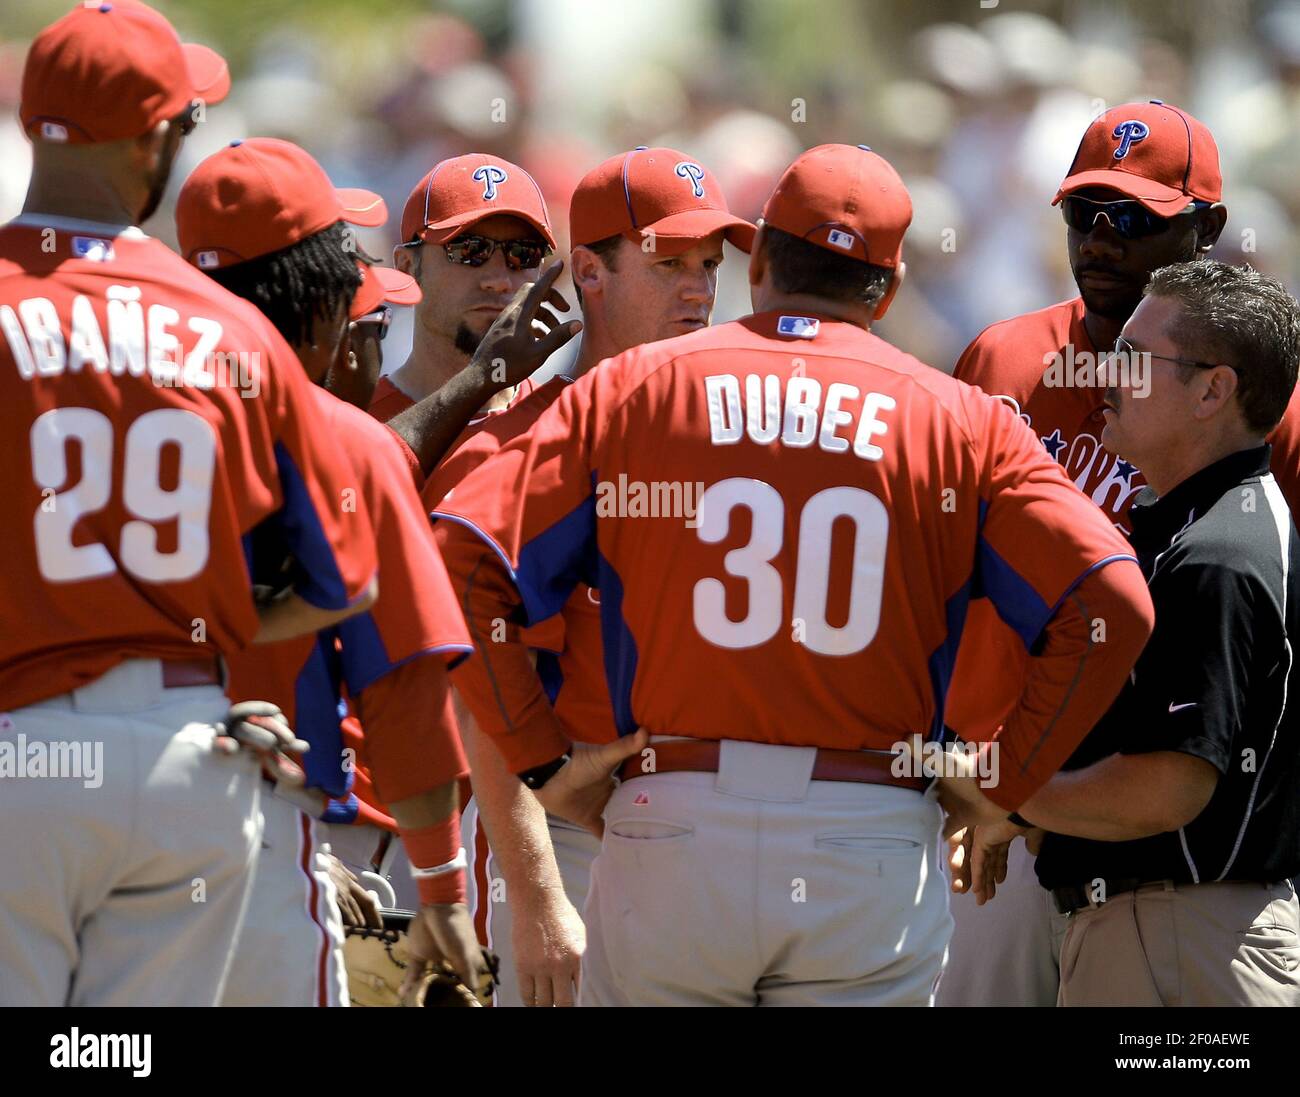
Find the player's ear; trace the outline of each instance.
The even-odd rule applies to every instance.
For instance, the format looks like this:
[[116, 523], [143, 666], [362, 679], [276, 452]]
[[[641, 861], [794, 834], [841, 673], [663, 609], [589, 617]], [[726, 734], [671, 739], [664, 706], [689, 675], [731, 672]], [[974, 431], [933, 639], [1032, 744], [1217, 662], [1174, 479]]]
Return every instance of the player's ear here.
[[1226, 207], [1221, 203], [1217, 203], [1197, 213], [1198, 252], [1204, 254], [1211, 250], [1219, 238], [1226, 224], [1228, 214]]
[[585, 246], [579, 245], [572, 249], [569, 262], [570, 275], [576, 289], [580, 291], [585, 300], [600, 293], [604, 272], [604, 264], [597, 254]]
[[155, 170], [159, 160], [164, 153], [171, 125], [170, 121], [164, 120], [158, 123], [150, 130], [126, 142], [133, 166], [149, 171]]
[[420, 277], [420, 265], [419, 253], [421, 248], [398, 245], [393, 249], [393, 262], [395, 268], [413, 278], [418, 282]]
[[900, 260], [892, 275], [890, 285], [881, 301], [874, 312], [873, 321], [883, 318], [893, 301], [906, 276], [906, 263]]
[[767, 264], [765, 242], [766, 244], [766, 227], [761, 217], [757, 222], [757, 232], [752, 243], [748, 271], [748, 279], [751, 286], [757, 286], [762, 282], [766, 269]]

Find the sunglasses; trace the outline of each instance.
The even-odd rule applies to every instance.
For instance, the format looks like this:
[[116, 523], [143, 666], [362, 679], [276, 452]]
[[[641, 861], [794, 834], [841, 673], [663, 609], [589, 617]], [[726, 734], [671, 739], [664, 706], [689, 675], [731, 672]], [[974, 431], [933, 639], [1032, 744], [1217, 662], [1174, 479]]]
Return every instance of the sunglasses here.
[[386, 337], [391, 323], [392, 315], [392, 310], [388, 305], [384, 305], [375, 311], [350, 322], [350, 326], [353, 332], [363, 326], [377, 328], [376, 338], [381, 341]]
[[1137, 240], [1162, 234], [1168, 230], [1176, 218], [1208, 207], [1209, 203], [1196, 200], [1190, 209], [1168, 218], [1157, 215], [1137, 201], [1127, 200], [1100, 202], [1077, 196], [1067, 196], [1061, 203], [1063, 218], [1071, 228], [1082, 233], [1091, 233], [1098, 216], [1104, 215], [1118, 236], [1125, 240]]
[[479, 268], [488, 261], [497, 248], [501, 250], [508, 269], [516, 271], [534, 269], [541, 265], [547, 249], [543, 242], [531, 239], [499, 240], [475, 234], [464, 234], [443, 245], [448, 261]]

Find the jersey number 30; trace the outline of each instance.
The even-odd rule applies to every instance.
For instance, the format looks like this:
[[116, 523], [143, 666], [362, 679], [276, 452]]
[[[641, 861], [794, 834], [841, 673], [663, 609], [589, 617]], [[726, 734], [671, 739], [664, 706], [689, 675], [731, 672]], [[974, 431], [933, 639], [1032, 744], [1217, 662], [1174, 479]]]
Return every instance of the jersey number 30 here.
[[[139, 579], [151, 582], [175, 582], [190, 579], [204, 569], [209, 553], [208, 523], [217, 441], [211, 425], [200, 416], [180, 408], [153, 410], [135, 419], [126, 433], [123, 472], [123, 506], [134, 518], [122, 524], [118, 557], [124, 570]], [[33, 422], [30, 435], [32, 466], [36, 484], [46, 491], [46, 498], [36, 512], [33, 526], [40, 574], [49, 582], [74, 582], [112, 574], [118, 568], [113, 556], [102, 543], [73, 544], [73, 530], [82, 517], [102, 510], [110, 501], [113, 471], [113, 427], [106, 415], [88, 408], [67, 407], [46, 411]], [[160, 486], [161, 455], [166, 445], [175, 445], [180, 453], [177, 488], [167, 491]], [[82, 478], [72, 487], [60, 492], [68, 476], [67, 445], [72, 439], [80, 443]], [[177, 521], [177, 545], [173, 552], [159, 553], [156, 522]]]
[[[886, 507], [875, 495], [860, 489], [843, 486], [824, 489], [810, 498], [800, 514], [793, 603], [794, 635], [817, 654], [841, 656], [859, 652], [871, 642], [879, 627], [889, 520]], [[747, 478], [730, 478], [711, 485], [699, 499], [697, 535], [707, 543], [718, 543], [728, 536], [733, 508], [744, 505], [752, 513], [752, 533], [749, 543], [726, 554], [723, 563], [728, 574], [748, 581], [748, 614], [738, 622], [726, 616], [724, 583], [716, 578], [703, 578], [694, 587], [694, 623], [701, 637], [718, 646], [733, 649], [751, 648], [770, 641], [782, 627], [783, 585], [781, 573], [770, 563], [783, 549], [785, 504], [780, 494], [765, 482]], [[826, 620], [830, 574], [832, 525], [839, 518], [851, 519], [855, 529], [848, 617], [843, 626], [833, 626]]]

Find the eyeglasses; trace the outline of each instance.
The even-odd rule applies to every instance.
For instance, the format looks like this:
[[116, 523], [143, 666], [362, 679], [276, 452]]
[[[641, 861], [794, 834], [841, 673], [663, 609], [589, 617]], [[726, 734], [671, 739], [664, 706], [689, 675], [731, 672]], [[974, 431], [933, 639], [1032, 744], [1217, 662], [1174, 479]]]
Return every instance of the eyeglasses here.
[[1155, 359], [1170, 361], [1183, 366], [1204, 369], [1212, 369], [1227, 363], [1208, 363], [1161, 355], [1146, 351], [1141, 351], [1136, 348], [1124, 337], [1120, 336], [1115, 341], [1113, 354], [1122, 355], [1129, 360], [1142, 355]]
[[376, 328], [376, 338], [381, 341], [386, 337], [391, 323], [392, 315], [392, 309], [387, 305], [383, 305], [377, 310], [350, 322], [350, 329], [355, 332], [362, 327]]
[[1108, 202], [1098, 202], [1075, 195], [1065, 197], [1061, 203], [1063, 218], [1070, 227], [1081, 233], [1089, 233], [1093, 228], [1098, 216], [1104, 216], [1120, 238], [1126, 240], [1136, 240], [1158, 235], [1167, 231], [1177, 217], [1206, 208], [1209, 204], [1198, 200], [1192, 203], [1192, 208], [1169, 217], [1160, 217], [1135, 200], [1123, 200]]
[[194, 110], [192, 105], [173, 120], [173, 124], [179, 128], [182, 136], [187, 137], [193, 133], [197, 126], [198, 120], [194, 115]]

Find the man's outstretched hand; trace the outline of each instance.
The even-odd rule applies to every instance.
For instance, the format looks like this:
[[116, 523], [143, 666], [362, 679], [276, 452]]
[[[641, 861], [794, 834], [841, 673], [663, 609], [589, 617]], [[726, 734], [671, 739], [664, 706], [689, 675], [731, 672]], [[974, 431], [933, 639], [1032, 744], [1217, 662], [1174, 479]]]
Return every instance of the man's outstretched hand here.
[[491, 393], [519, 384], [539, 368], [548, 358], [583, 329], [580, 321], [561, 322], [555, 310], [568, 311], [569, 305], [564, 296], [552, 287], [564, 268], [563, 259], [557, 259], [544, 270], [538, 280], [521, 286], [510, 303], [485, 334], [469, 363], [469, 367]]

